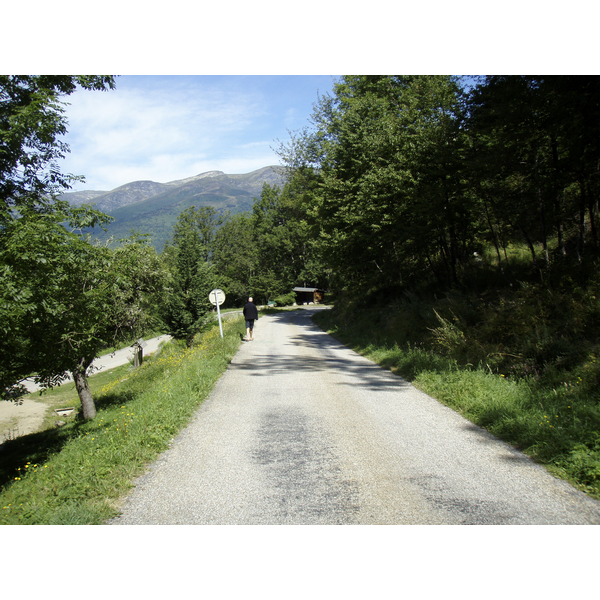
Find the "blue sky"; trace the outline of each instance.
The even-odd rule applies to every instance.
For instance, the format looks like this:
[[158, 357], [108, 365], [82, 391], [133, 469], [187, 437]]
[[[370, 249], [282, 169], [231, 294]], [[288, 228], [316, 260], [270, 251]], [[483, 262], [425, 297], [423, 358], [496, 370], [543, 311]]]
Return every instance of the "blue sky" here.
[[[27, 33], [20, 27], [6, 27], [0, 39], [0, 73], [121, 73], [115, 92], [77, 92], [68, 98], [69, 133], [65, 138], [72, 151], [60, 165], [61, 171], [86, 176], [86, 183], [75, 188], [108, 190], [134, 180], [147, 179], [162, 182], [188, 177], [211, 169], [242, 174], [279, 161], [272, 148], [289, 137], [287, 131], [305, 126], [318, 93], [330, 92], [334, 74], [400, 73], [405, 74], [460, 74], [596, 72], [596, 18], [581, 19], [581, 15], [591, 15], [588, 2], [574, 0], [566, 13], [556, 2], [541, 12], [537, 2], [510, 1], [499, 11], [492, 5], [432, 0], [420, 3], [391, 3], [377, 0], [366, 5], [349, 5], [336, 1], [285, 5], [268, 0], [257, 3], [185, 3], [180, 0], [148, 9], [144, 3], [107, 0], [91, 19], [63, 0], [52, 3], [33, 0], [26, 7]], [[24, 22], [23, 3], [8, 3], [3, 15], [7, 24]]]
[[243, 75], [176, 76], [131, 75], [116, 77], [116, 89], [108, 92], [77, 91], [67, 98], [68, 133], [64, 138], [72, 150], [60, 164], [62, 172], [85, 176], [87, 182], [73, 186], [73, 190], [110, 190], [131, 181], [146, 180], [165, 182], [181, 179], [212, 170], [219, 170], [230, 174], [245, 173], [280, 162], [274, 150], [289, 139], [289, 132], [307, 126], [313, 105], [320, 96], [331, 91], [336, 77], [327, 75], [293, 75], [289, 76]]

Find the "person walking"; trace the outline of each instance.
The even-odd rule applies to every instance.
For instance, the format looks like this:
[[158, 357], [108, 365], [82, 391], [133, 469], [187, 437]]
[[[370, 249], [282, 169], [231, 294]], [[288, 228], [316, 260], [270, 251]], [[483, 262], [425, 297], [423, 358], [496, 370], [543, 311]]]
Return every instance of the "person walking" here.
[[258, 310], [256, 306], [253, 302], [253, 298], [249, 296], [248, 302], [244, 305], [243, 312], [246, 322], [247, 335], [246, 338], [247, 341], [253, 341], [253, 335], [254, 321], [258, 319]]

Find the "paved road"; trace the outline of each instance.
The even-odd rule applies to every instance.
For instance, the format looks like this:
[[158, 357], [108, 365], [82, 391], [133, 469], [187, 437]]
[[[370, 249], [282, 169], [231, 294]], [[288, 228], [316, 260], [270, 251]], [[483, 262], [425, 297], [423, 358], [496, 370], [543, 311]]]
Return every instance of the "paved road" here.
[[312, 309], [262, 317], [257, 323], [254, 342], [245, 343], [193, 421], [138, 482], [123, 506], [123, 513], [112, 524], [600, 524], [600, 504], [553, 477], [541, 467], [397, 377], [342, 346], [311, 323]]

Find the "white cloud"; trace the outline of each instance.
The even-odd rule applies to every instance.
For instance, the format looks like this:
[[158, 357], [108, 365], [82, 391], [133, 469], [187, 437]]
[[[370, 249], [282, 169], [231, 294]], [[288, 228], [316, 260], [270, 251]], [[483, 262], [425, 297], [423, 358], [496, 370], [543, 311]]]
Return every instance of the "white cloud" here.
[[86, 176], [87, 183], [74, 189], [110, 189], [136, 179], [149, 179], [162, 182], [191, 176], [203, 170], [223, 170], [236, 166], [244, 172], [273, 163], [275, 157], [266, 143], [247, 144], [248, 137], [259, 126], [265, 110], [260, 97], [255, 94], [227, 93], [221, 90], [194, 89], [189, 86], [159, 89], [128, 89], [106, 92], [78, 92], [69, 98], [71, 105], [67, 110], [69, 133], [64, 140], [71, 146], [71, 151], [63, 165], [65, 171]]
[[71, 146], [71, 152], [59, 167], [65, 172], [86, 176], [86, 183], [76, 185], [74, 189], [109, 190], [134, 180], [173, 181], [211, 170], [219, 170], [229, 173], [246, 173], [265, 166], [279, 164], [279, 159], [273, 149], [288, 138], [288, 131], [297, 129], [305, 124], [318, 93], [332, 84], [331, 77], [217, 76], [125, 76], [116, 79], [116, 90], [105, 92], [78, 91], [67, 99], [71, 103], [67, 109], [68, 133], [64, 140]]

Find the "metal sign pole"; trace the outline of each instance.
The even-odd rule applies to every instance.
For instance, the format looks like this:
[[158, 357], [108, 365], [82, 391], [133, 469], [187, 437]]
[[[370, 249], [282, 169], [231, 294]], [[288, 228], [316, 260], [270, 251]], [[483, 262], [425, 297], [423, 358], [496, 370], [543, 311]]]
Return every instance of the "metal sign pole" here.
[[[223, 331], [220, 310], [220, 304], [225, 301], [225, 294], [222, 290], [218, 289], [213, 289], [209, 294], [209, 301], [217, 307], [218, 318], [221, 338], [223, 338]], [[212, 298], [214, 294], [214, 302]]]
[[223, 338], [223, 333], [222, 324], [221, 320], [220, 307], [217, 296], [217, 294], [215, 291], [215, 298], [217, 309], [219, 325], [221, 338]]

